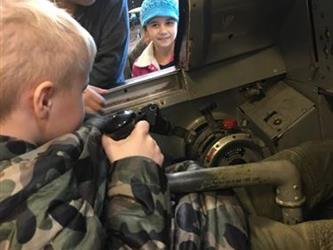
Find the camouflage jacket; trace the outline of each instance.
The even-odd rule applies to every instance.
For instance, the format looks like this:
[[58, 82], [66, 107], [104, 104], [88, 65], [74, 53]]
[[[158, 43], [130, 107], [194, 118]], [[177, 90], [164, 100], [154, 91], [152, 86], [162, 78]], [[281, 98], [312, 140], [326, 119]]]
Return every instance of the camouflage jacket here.
[[237, 201], [231, 196], [219, 193], [191, 194], [171, 199], [168, 191], [167, 182], [163, 169], [154, 165], [151, 160], [141, 157], [130, 157], [117, 162], [109, 169], [108, 162], [100, 146], [100, 132], [94, 128], [83, 127], [76, 132], [56, 139], [38, 148], [26, 142], [0, 135], [0, 249], [166, 249], [247, 249], [247, 236], [244, 215]]

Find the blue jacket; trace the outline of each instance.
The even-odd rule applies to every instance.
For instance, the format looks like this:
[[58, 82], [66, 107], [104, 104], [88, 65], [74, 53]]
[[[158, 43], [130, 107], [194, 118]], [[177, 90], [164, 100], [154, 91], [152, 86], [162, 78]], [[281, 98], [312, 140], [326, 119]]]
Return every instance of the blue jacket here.
[[97, 53], [91, 74], [90, 75], [90, 84], [102, 88], [112, 88], [124, 83], [124, 71], [127, 60], [129, 36], [129, 25], [127, 0], [97, 0], [94, 4], [86, 7], [80, 6], [77, 10], [74, 16], [77, 21], [91, 34], [95, 41], [97, 48]]

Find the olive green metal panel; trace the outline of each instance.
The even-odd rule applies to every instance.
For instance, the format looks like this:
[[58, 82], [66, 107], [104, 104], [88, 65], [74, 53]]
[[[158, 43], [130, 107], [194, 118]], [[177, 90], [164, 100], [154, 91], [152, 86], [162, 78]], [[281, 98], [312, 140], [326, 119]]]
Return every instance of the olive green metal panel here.
[[325, 1], [313, 0], [312, 3], [312, 11], [314, 23], [315, 30], [314, 32], [316, 48], [316, 52], [318, 59], [318, 71], [316, 75], [315, 81], [317, 85], [326, 89], [333, 91], [333, 13], [333, 1]]
[[210, 65], [203, 68], [187, 72], [189, 89], [192, 97], [196, 98], [205, 96], [242, 86], [249, 83], [258, 81], [286, 73], [284, 62], [277, 47], [273, 47], [247, 54], [234, 59]]
[[274, 45], [284, 21], [289, 13], [290, 7], [295, 0], [209, 0], [189, 0], [188, 48], [188, 66], [189, 70], [202, 67], [209, 64], [238, 56]]
[[254, 102], [246, 102], [240, 106], [240, 110], [243, 115], [244, 119], [247, 119], [255, 130], [264, 137], [269, 139], [265, 141], [271, 142], [277, 150], [297, 145], [302, 142], [309, 140], [320, 139], [321, 135], [318, 110], [313, 102], [297, 91], [293, 88], [282, 82], [278, 82], [265, 92], [265, 97], [258, 101]]

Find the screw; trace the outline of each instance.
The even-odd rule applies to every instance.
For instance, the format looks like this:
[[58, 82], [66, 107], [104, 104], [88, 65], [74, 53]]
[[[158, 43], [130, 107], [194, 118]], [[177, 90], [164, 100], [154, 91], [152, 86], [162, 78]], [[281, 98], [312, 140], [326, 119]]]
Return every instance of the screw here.
[[273, 124], [276, 125], [280, 125], [282, 123], [282, 119], [278, 118], [274, 120]]
[[329, 54], [329, 50], [327, 46], [325, 46], [323, 50], [324, 53], [327, 57]]
[[330, 32], [327, 28], [325, 31], [325, 35], [328, 40], [330, 37]]

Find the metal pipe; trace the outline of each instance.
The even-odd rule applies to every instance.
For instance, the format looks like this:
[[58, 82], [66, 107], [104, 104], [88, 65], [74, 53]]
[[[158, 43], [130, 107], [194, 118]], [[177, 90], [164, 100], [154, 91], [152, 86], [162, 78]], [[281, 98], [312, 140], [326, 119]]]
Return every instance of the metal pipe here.
[[167, 174], [169, 184], [171, 192], [178, 193], [184, 193], [216, 190], [229, 188], [240, 187], [264, 184], [270, 184], [276, 186], [276, 203], [282, 207], [282, 211], [284, 223], [289, 224], [295, 224], [303, 221], [301, 205], [305, 202], [305, 198], [302, 193], [301, 182], [301, 177], [296, 167], [290, 162], [286, 160], [282, 160], [280, 161], [267, 161], [229, 166], [209, 168], [192, 171], [182, 172]]

